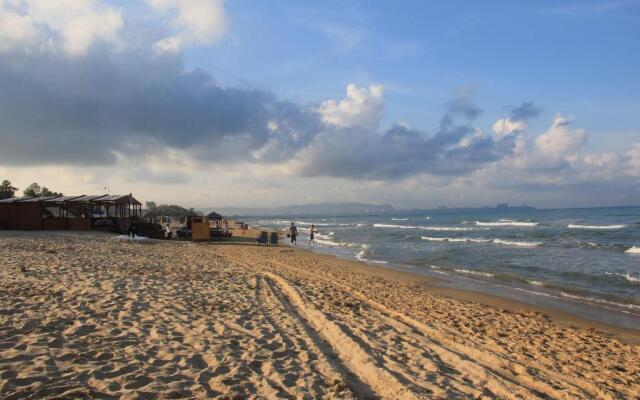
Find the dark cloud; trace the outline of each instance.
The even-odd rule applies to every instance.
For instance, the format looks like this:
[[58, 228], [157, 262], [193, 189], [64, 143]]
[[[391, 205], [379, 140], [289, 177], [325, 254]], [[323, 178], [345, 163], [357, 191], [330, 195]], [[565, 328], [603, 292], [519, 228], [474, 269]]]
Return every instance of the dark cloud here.
[[466, 97], [460, 97], [451, 101], [447, 104], [448, 108], [448, 115], [455, 116], [461, 116], [466, 118], [472, 120], [478, 117], [483, 111], [471, 103], [469, 101]]
[[360, 127], [344, 128], [324, 124], [314, 108], [281, 100], [265, 90], [220, 86], [204, 71], [186, 71], [177, 56], [158, 56], [151, 52], [113, 52], [97, 47], [84, 57], [72, 58], [51, 53], [19, 52], [0, 54], [0, 164], [9, 165], [112, 165], [124, 158], [130, 169], [142, 180], [165, 183], [185, 183], [185, 176], [167, 173], [152, 173], [144, 168], [148, 155], [159, 154], [168, 148], [187, 150], [190, 157], [214, 164], [233, 158], [255, 163], [270, 163], [302, 157], [304, 166], [294, 174], [309, 176], [326, 176], [371, 179], [401, 178], [420, 173], [446, 175], [463, 174], [509, 154], [514, 147], [510, 138], [500, 140], [476, 135], [471, 123], [482, 111], [463, 97], [451, 101], [434, 134], [430, 136], [421, 131], [395, 126], [385, 132], [373, 132]]
[[[0, 148], [0, 159], [3, 164], [73, 164], [106, 165], [115, 162], [114, 152], [124, 152], [134, 159], [153, 149], [131, 145], [140, 142], [181, 149], [194, 149], [203, 159], [222, 144], [236, 151], [216, 151], [215, 157], [248, 156], [252, 151], [274, 142], [279, 143], [278, 149], [297, 149], [307, 144], [322, 123], [316, 114], [294, 104], [276, 99], [272, 93], [250, 88], [227, 88], [216, 84], [210, 75], [201, 71], [186, 72], [178, 59], [147, 54], [113, 54], [97, 49], [85, 57], [76, 59], [48, 54], [25, 54], [20, 52], [0, 54], [0, 138], [4, 144]], [[273, 161], [286, 155], [275, 151], [263, 156]], [[269, 121], [275, 121], [279, 129], [268, 129]]]
[[539, 107], [535, 106], [533, 102], [523, 102], [521, 105], [511, 110], [510, 120], [515, 121], [521, 121], [537, 117], [541, 111]]
[[[406, 177], [421, 173], [427, 173], [437, 175], [457, 175], [467, 173], [480, 167], [486, 163], [494, 161], [512, 153], [514, 146], [514, 138], [508, 137], [497, 140], [489, 136], [472, 136], [473, 129], [468, 126], [454, 126], [445, 123], [435, 135], [429, 136], [425, 133], [397, 125], [380, 135], [358, 129], [326, 132], [318, 136], [305, 153], [301, 173], [305, 176], [329, 176], [360, 179], [382, 180]], [[467, 139], [464, 144], [459, 143], [463, 139]]]

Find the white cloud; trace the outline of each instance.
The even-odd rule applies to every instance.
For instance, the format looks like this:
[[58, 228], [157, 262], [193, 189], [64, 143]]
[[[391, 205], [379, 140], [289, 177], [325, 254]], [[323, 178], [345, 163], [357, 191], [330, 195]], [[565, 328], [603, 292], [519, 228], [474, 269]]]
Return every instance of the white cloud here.
[[175, 36], [165, 38], [156, 43], [153, 47], [158, 51], [163, 51], [176, 52], [182, 45], [191, 43], [202, 44], [211, 44], [219, 40], [226, 34], [228, 25], [227, 18], [225, 14], [222, 0], [147, 0], [148, 4], [157, 11], [165, 13], [175, 13], [171, 21], [172, 27], [177, 31]]
[[29, 42], [35, 39], [38, 32], [30, 15], [23, 15], [9, 11], [4, 4], [0, 1], [0, 51], [7, 50], [22, 43]]
[[515, 121], [510, 118], [501, 118], [496, 121], [492, 127], [492, 129], [496, 138], [501, 138], [508, 135], [512, 134], [512, 133], [526, 129], [526, 125], [524, 121], [518, 120]]
[[86, 53], [92, 44], [97, 41], [101, 41], [113, 44], [119, 44], [119, 32], [124, 26], [124, 20], [120, 9], [104, 4], [99, 0], [14, 0], [0, 2], [0, 50], [8, 50], [18, 48], [30, 50], [59, 49], [71, 56], [80, 56]]
[[587, 135], [584, 129], [571, 129], [572, 117], [565, 117], [559, 114], [554, 119], [551, 128], [537, 138], [535, 143], [538, 150], [545, 154], [557, 158], [574, 154], [586, 143]]
[[153, 46], [155, 51], [159, 53], [175, 53], [179, 52], [182, 46], [182, 40], [177, 37], [168, 37], [156, 42]]
[[640, 142], [638, 142], [633, 144], [630, 150], [625, 154], [628, 158], [627, 166], [628, 166], [627, 170], [629, 174], [633, 176], [640, 177]]
[[354, 84], [347, 85], [347, 97], [339, 102], [335, 100], [328, 100], [322, 103], [318, 110], [321, 115], [324, 122], [341, 127], [346, 127], [359, 126], [373, 129], [377, 127], [381, 118], [383, 107], [383, 85], [371, 85], [367, 87], [359, 88]]

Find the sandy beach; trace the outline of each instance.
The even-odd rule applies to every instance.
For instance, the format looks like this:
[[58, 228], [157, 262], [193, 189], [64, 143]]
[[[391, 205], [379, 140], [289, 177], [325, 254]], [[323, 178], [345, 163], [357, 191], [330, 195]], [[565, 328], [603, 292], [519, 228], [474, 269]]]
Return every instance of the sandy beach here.
[[317, 399], [321, 398], [398, 399], [534, 399], [627, 399], [640, 397], [640, 332], [598, 324], [488, 296], [432, 288], [426, 278], [285, 247], [154, 241], [139, 243], [120, 242], [107, 234], [0, 232], [0, 397], [7, 399], [30, 398], [252, 398]]

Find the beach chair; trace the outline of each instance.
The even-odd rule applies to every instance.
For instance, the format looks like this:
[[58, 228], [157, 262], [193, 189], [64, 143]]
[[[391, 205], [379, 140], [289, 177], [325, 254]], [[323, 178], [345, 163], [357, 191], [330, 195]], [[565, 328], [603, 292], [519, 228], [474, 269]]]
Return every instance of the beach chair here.
[[259, 236], [257, 239], [258, 245], [264, 244], [267, 245], [269, 244], [269, 237], [267, 232], [265, 231], [261, 231]]
[[278, 246], [278, 233], [276, 232], [271, 232], [269, 236], [269, 239], [270, 245], [277, 246]]

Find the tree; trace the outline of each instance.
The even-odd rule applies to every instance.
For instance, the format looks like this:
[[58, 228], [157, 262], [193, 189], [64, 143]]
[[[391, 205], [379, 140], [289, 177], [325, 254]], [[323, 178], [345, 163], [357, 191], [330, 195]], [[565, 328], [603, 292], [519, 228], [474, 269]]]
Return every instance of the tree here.
[[23, 192], [24, 196], [31, 197], [45, 197], [62, 195], [62, 193], [54, 192], [50, 190], [46, 187], [42, 187], [34, 182], [26, 188]]
[[11, 182], [8, 180], [3, 180], [1, 184], [0, 185], [0, 200], [14, 197], [15, 193], [19, 190], [17, 187], [12, 186]]
[[156, 203], [152, 201], [147, 201], [146, 204], [146, 206], [148, 210], [150, 213], [154, 213], [156, 211], [157, 207]]

